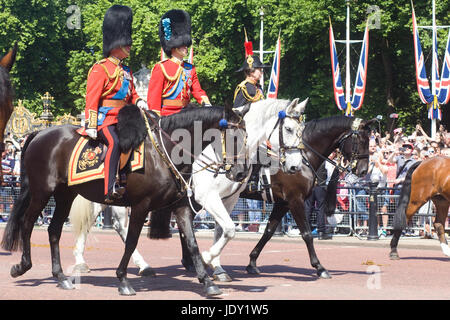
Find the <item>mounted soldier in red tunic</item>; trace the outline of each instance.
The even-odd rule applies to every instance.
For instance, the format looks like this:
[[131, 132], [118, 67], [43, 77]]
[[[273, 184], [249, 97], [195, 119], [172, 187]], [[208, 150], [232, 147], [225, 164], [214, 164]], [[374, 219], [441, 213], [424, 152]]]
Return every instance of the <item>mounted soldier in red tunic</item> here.
[[126, 6], [114, 5], [106, 11], [103, 23], [103, 51], [104, 59], [96, 62], [89, 72], [87, 82], [85, 117], [85, 133], [95, 140], [98, 136], [104, 141], [108, 148], [104, 163], [105, 182], [104, 186], [105, 202], [110, 204], [116, 199], [121, 198], [125, 191], [124, 187], [115, 184], [121, 150], [120, 151], [117, 127], [119, 110], [127, 104], [135, 104], [141, 108], [147, 109], [147, 103], [137, 95], [133, 82], [133, 77], [130, 68], [122, 64], [122, 60], [129, 56], [132, 43], [132, 9]]
[[188, 53], [188, 47], [192, 45], [191, 32], [191, 20], [189, 14], [182, 10], [170, 10], [162, 16], [159, 26], [159, 32], [160, 42], [164, 52], [169, 58], [156, 64], [153, 69], [149, 83], [147, 100], [150, 109], [160, 115], [165, 116], [179, 112], [184, 107], [188, 105], [192, 94], [199, 104], [204, 105], [211, 105], [207, 95], [200, 85], [194, 65], [182, 60]]

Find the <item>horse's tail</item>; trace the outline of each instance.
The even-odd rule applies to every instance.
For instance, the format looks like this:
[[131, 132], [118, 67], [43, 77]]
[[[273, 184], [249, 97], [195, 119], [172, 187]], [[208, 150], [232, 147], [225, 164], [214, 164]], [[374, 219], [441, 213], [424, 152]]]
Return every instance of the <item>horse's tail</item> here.
[[337, 187], [339, 180], [339, 168], [335, 167], [327, 187], [326, 198], [325, 197], [326, 209], [326, 215], [329, 216], [333, 215], [335, 212], [337, 200]]
[[410, 200], [411, 186], [412, 175], [415, 170], [421, 163], [421, 161], [417, 161], [409, 168], [404, 180], [398, 202], [393, 222], [393, 230], [401, 230], [405, 229], [407, 225], [406, 216], [406, 211], [408, 204]]
[[93, 214], [93, 206], [92, 202], [86, 199], [79, 194], [74, 200], [69, 214], [69, 218], [72, 226], [72, 231], [74, 232], [74, 236], [77, 238], [83, 233], [87, 233], [90, 229], [95, 221], [96, 215]]
[[171, 238], [170, 226], [171, 214], [172, 211], [168, 208], [164, 208], [156, 211], [151, 211], [150, 222], [150, 228], [147, 236], [151, 239], [166, 239]]
[[18, 198], [15, 200], [12, 212], [9, 216], [2, 240], [1, 245], [2, 248], [8, 251], [16, 251], [19, 247], [22, 248], [22, 241], [21, 232], [24, 221], [23, 220], [25, 212], [29, 205], [31, 197], [29, 187], [29, 179], [24, 164], [25, 153], [29, 145], [33, 139], [39, 132], [37, 131], [30, 134], [25, 143], [22, 149], [21, 155], [20, 172], [20, 179], [21, 189]]

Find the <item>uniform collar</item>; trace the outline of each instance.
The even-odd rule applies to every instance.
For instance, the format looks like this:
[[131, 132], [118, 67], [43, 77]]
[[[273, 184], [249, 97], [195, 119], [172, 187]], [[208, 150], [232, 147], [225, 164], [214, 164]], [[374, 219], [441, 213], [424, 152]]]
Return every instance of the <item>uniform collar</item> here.
[[173, 56], [169, 59], [175, 63], [178, 63], [176, 64], [181, 65], [183, 62], [183, 60], [181, 60]]
[[118, 65], [121, 63], [121, 60], [113, 56], [109, 56], [107, 59], [117, 66]]

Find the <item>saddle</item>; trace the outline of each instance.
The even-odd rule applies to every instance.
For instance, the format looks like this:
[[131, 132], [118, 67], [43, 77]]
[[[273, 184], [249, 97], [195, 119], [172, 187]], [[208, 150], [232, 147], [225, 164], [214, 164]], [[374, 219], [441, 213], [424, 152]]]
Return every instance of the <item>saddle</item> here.
[[[80, 136], [70, 157], [69, 163], [68, 182], [68, 186], [79, 184], [98, 179], [104, 179], [104, 160], [106, 155], [107, 149], [106, 145], [99, 140], [94, 140], [84, 136]], [[127, 153], [122, 153], [120, 159], [119, 172], [126, 174], [144, 168], [144, 143], [143, 141], [137, 149], [131, 150]]]

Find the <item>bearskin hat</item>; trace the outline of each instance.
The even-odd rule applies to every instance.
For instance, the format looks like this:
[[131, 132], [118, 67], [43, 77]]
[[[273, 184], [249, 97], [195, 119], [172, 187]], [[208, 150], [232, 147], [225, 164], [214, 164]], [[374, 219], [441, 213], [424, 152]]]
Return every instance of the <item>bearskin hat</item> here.
[[127, 6], [118, 5], [114, 5], [108, 9], [104, 17], [103, 25], [102, 29], [103, 33], [103, 53], [104, 57], [108, 57], [111, 51], [117, 47], [126, 46], [132, 46], [132, 12], [131, 8]]
[[159, 26], [159, 32], [160, 42], [162, 47], [164, 51], [167, 56], [171, 57], [171, 49], [186, 46], [188, 47], [192, 45], [191, 32], [191, 19], [189, 15], [186, 11], [174, 9], [167, 12], [163, 15], [160, 21]]

